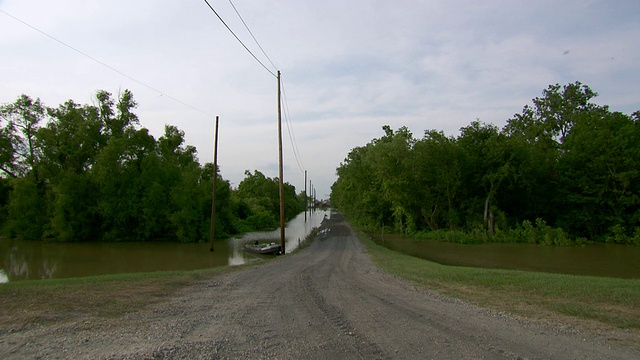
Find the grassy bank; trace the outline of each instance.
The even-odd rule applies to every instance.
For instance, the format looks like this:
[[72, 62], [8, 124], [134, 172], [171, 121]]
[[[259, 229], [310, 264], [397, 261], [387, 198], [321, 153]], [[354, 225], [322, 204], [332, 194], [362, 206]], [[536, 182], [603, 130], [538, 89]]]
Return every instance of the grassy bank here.
[[[74, 319], [86, 319], [115, 318], [165, 300], [196, 281], [209, 278], [218, 274], [242, 268], [244, 266], [221, 266], [209, 269], [188, 271], [170, 271], [106, 275], [76, 278], [16, 281], [0, 285], [0, 332], [10, 329], [16, 330], [35, 324], [63, 322]], [[301, 243], [296, 252], [309, 246], [319, 231], [316, 227]]]
[[[377, 265], [390, 272], [426, 287], [480, 306], [534, 318], [551, 319], [567, 323], [597, 324], [632, 330], [640, 335], [640, 280], [578, 276], [506, 270], [496, 270], [442, 265], [392, 251], [376, 244], [361, 234], [360, 238]], [[204, 270], [143, 273], [99, 276], [82, 278], [29, 281], [18, 281], [0, 285], [0, 331], [15, 330], [37, 323], [61, 322], [74, 319], [93, 319], [117, 317], [165, 300], [194, 282], [242, 267], [220, 267]], [[300, 248], [308, 247], [309, 241], [304, 241]]]
[[586, 324], [596, 322], [618, 328], [640, 330], [640, 280], [552, 274], [548, 273], [447, 266], [395, 252], [376, 244], [361, 232], [360, 237], [377, 265], [391, 273], [407, 279], [426, 287], [480, 306], [534, 318], [557, 319], [563, 317], [562, 321], [579, 322]]
[[117, 317], [163, 300], [176, 293], [191, 283], [225, 271], [231, 271], [228, 266], [204, 270], [139, 273], [96, 276], [92, 277], [30, 281], [18, 281], [0, 285], [0, 328], [20, 329], [31, 324], [58, 322], [78, 318], [102, 318]]

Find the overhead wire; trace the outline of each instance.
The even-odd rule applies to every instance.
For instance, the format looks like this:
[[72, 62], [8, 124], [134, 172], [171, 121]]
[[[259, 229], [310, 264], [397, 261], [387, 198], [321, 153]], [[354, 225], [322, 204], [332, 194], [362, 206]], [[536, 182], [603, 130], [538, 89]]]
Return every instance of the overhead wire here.
[[261, 61], [256, 57], [253, 53], [240, 39], [226, 23], [218, 13], [211, 5], [207, 0], [203, 0], [208, 6], [211, 10], [218, 18], [229, 31], [236, 39], [245, 49], [263, 68], [269, 72], [272, 76], [277, 77], [277, 75], [271, 70]]
[[[283, 100], [282, 98], [285, 118], [285, 122], [291, 142], [294, 157], [299, 168], [303, 172], [305, 171], [300, 156], [296, 141], [289, 109], [283, 82], [281, 76], [280, 80], [282, 85]], [[229, 0], [232, 7], [255, 42], [269, 62], [277, 72], [277, 67], [266, 53], [264, 49], [260, 44], [235, 6], [231, 0]], [[238, 41], [240, 39], [232, 32]], [[221, 21], [222, 21], [221, 17], [216, 13]], [[231, 29], [225, 24], [231, 32]], [[266, 66], [261, 63], [264, 67]]]
[[12, 15], [1, 9], [0, 12], [1, 12], [17, 21], [38, 32], [44, 35], [66, 47], [113, 71], [155, 92], [187, 107], [211, 117], [215, 116], [214, 115], [191, 105], [149, 85], [113, 67], [78, 49], [47, 33]]
[[286, 97], [286, 93], [284, 83], [281, 78], [281, 80], [283, 97], [285, 120], [291, 142], [294, 155], [295, 158], [300, 170], [304, 173], [305, 170], [300, 157], [299, 151], [295, 137], [293, 129], [292, 121], [290, 118], [290, 112], [288, 106], [288, 102]]
[[[17, 21], [51, 39], [83, 56], [103, 66], [116, 73], [180, 104], [211, 117], [215, 116], [168, 94], [129, 75], [90, 55], [43, 31], [3, 10], [1, 12]], [[305, 171], [300, 156], [298, 147], [295, 138], [292, 122], [285, 90], [284, 86], [284, 82], [280, 79], [282, 85], [284, 114], [290, 140], [295, 159], [299, 168], [303, 172]], [[211, 9], [225, 26], [243, 46], [268, 72], [277, 77], [274, 73], [270, 70], [252, 53], [228, 26], [206, 0], [204, 0]], [[277, 69], [273, 62], [266, 53], [253, 34], [233, 3], [229, 0], [236, 13], [239, 17], [254, 40], [272, 66]]]
[[230, 3], [236, 13], [253, 39], [264, 55], [268, 60], [277, 72], [277, 67], [266, 53], [265, 51], [256, 38], [253, 33], [250, 29], [231, 0], [229, 0]]

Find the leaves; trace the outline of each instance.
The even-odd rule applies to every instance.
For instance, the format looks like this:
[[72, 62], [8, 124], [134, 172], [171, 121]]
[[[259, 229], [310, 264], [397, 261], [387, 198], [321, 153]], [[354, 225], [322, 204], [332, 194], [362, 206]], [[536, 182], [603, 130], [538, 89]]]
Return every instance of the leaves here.
[[576, 82], [563, 86], [551, 85], [519, 114], [515, 114], [503, 129], [476, 120], [461, 129], [459, 137], [450, 137], [436, 130], [427, 130], [421, 140], [414, 140], [405, 126], [395, 132], [388, 126], [383, 127], [384, 135], [362, 147], [354, 148], [337, 170], [338, 178], [332, 187], [331, 202], [359, 223], [371, 226], [392, 225], [399, 231], [416, 231], [445, 229], [474, 232], [482, 228], [492, 236], [499, 231], [517, 229], [521, 224], [536, 221], [560, 240], [551, 242], [566, 243], [565, 233], [574, 238], [588, 237], [593, 240], [628, 239], [630, 243], [640, 231], [640, 141], [640, 111], [630, 116], [610, 111], [607, 106], [599, 106], [590, 102], [597, 94], [586, 85]]
[[[133, 112], [137, 105], [130, 91], [125, 90], [115, 99], [107, 91], [97, 91], [95, 105], [81, 105], [70, 100], [55, 108], [46, 108], [41, 102], [22, 95], [14, 103], [0, 106], [0, 223], [8, 236], [27, 239], [53, 241], [128, 241], [173, 240], [184, 242], [208, 241], [213, 181], [217, 181], [216, 212], [216, 239], [240, 231], [249, 231], [279, 226], [279, 189], [277, 179], [270, 179], [258, 172], [248, 175], [238, 191], [232, 189], [211, 164], [199, 165], [196, 148], [185, 144], [185, 133], [174, 126], [166, 125], [164, 134], [157, 140], [144, 128], [139, 128], [138, 116]], [[305, 208], [304, 201], [296, 195], [293, 186], [285, 184], [285, 215], [290, 219]]]

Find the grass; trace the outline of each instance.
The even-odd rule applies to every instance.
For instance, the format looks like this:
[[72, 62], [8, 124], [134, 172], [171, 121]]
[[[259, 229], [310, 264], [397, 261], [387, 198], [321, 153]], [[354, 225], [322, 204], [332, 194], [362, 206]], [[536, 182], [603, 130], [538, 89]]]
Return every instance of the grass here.
[[0, 285], [0, 328], [11, 328], [15, 330], [26, 327], [31, 324], [60, 322], [73, 318], [114, 318], [161, 301], [176, 293], [194, 282], [224, 271], [230, 271], [229, 266], [204, 270], [140, 273], [109, 275], [79, 278], [39, 280], [35, 281], [18, 281]]
[[[466, 267], [447, 266], [395, 252], [376, 244], [361, 234], [361, 239], [377, 265], [389, 272], [412, 281], [417, 284], [486, 308], [508, 312], [532, 318], [559, 320], [564, 323], [593, 324], [640, 331], [640, 280], [579, 276], [520, 271], [483, 269]], [[110, 275], [80, 278], [12, 282], [0, 285], [0, 331], [17, 330], [38, 323], [62, 322], [73, 319], [115, 318], [164, 300], [195, 282], [239, 267], [219, 267], [205, 270], [143, 273]], [[305, 241], [301, 247], [310, 245], [310, 241]]]
[[391, 273], [412, 281], [420, 285], [480, 306], [533, 318], [557, 319], [561, 316], [563, 322], [597, 323], [618, 328], [640, 330], [640, 280], [556, 274], [537, 272], [486, 269], [466, 267], [448, 266], [398, 253], [376, 244], [365, 235], [359, 235], [377, 265]]

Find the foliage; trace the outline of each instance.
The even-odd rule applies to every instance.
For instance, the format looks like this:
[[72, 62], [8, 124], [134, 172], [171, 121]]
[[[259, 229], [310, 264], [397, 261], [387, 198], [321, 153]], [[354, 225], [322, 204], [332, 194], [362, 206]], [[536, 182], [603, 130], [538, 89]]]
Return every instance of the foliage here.
[[[38, 100], [22, 95], [13, 103], [0, 106], [0, 223], [6, 235], [26, 239], [67, 242], [78, 241], [130, 241], [173, 240], [183, 242], [207, 241], [209, 237], [213, 180], [217, 183], [216, 206], [216, 239], [240, 232], [269, 229], [279, 226], [278, 182], [259, 173], [249, 174], [238, 190], [233, 189], [211, 164], [199, 165], [196, 148], [185, 144], [185, 133], [174, 126], [166, 125], [164, 134], [156, 140], [146, 128], [140, 128], [138, 118], [134, 111], [137, 105], [130, 91], [124, 90], [116, 99], [107, 91], [97, 91], [95, 105], [81, 105], [70, 100], [56, 108], [47, 108]], [[288, 220], [304, 209], [304, 200], [296, 196], [294, 187], [285, 183], [285, 213]]]
[[337, 169], [338, 178], [332, 187], [331, 202], [357, 223], [373, 229], [391, 225], [396, 231], [416, 234], [423, 238], [437, 238], [468, 243], [491, 241], [509, 242], [516, 241], [546, 244], [583, 243], [587, 239], [620, 243], [638, 243], [640, 231], [640, 143], [640, 111], [629, 116], [592, 103], [597, 94], [586, 85], [577, 82], [564, 85], [551, 85], [519, 114], [513, 116], [503, 129], [477, 120], [462, 128], [458, 137], [446, 136], [442, 131], [426, 130], [422, 139], [415, 139], [405, 126], [394, 132], [389, 126], [383, 126], [384, 136], [352, 150]]
[[[255, 170], [253, 174], [249, 171], [245, 171], [245, 179], [239, 184], [237, 194], [239, 201], [243, 202], [248, 207], [244, 209], [245, 215], [239, 226], [243, 228], [250, 228], [260, 230], [269, 230], [278, 227], [280, 222], [280, 210], [279, 201], [280, 197], [279, 178], [269, 178], [260, 172]], [[305, 201], [295, 193], [295, 188], [286, 182], [283, 186], [285, 207], [285, 220], [289, 220], [305, 209]]]

